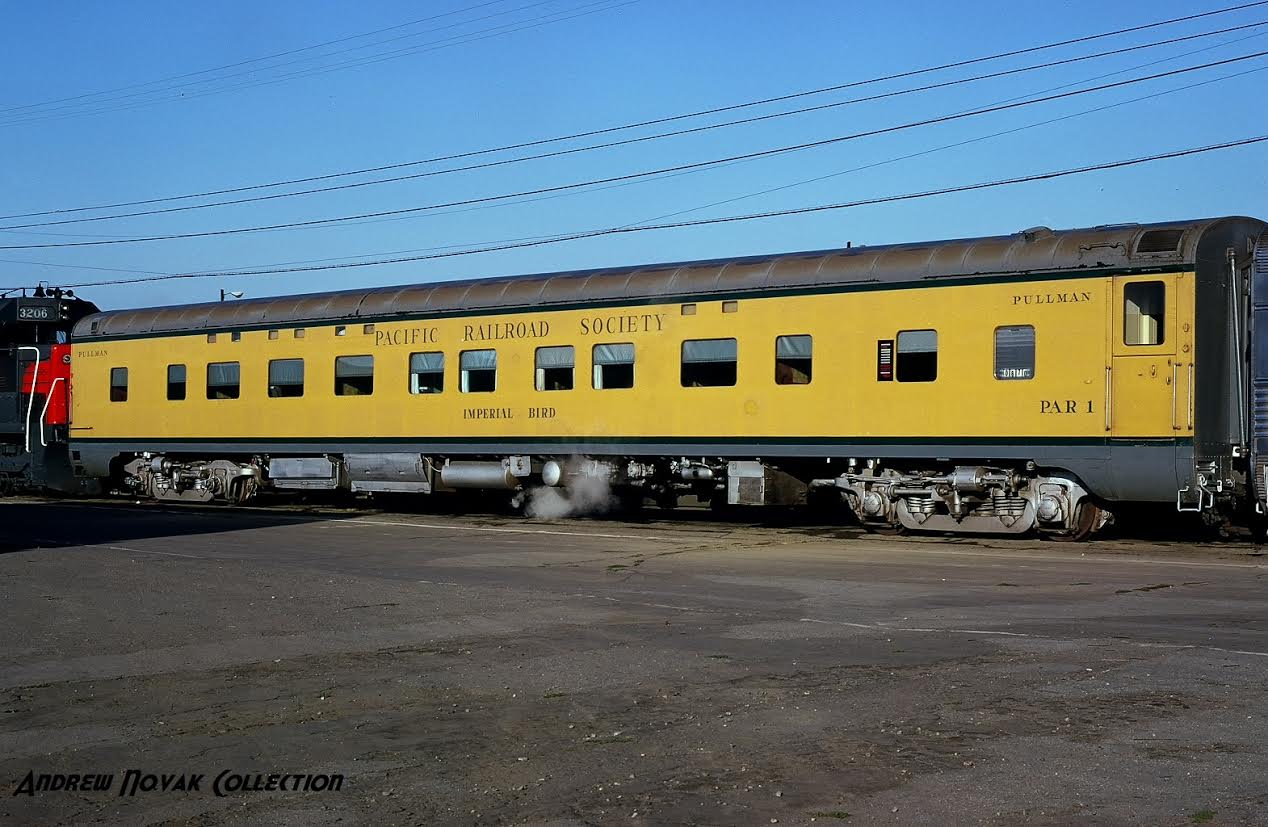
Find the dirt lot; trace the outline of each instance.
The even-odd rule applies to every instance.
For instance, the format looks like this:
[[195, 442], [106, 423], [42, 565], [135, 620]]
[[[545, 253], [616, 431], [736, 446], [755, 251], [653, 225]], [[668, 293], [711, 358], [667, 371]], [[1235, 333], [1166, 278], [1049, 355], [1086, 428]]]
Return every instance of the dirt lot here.
[[[836, 527], [773, 527], [684, 516], [669, 520], [536, 522], [500, 518], [341, 512], [199, 511], [9, 500], [0, 502], [0, 746], [0, 820], [7, 822], [553, 824], [1268, 824], [1268, 564], [1253, 546], [1128, 542], [1070, 545], [1029, 541], [874, 538]], [[129, 768], [148, 773], [340, 773], [346, 778], [340, 791], [155, 792], [119, 796], [119, 777]], [[27, 773], [114, 773], [114, 790], [16, 794]]]

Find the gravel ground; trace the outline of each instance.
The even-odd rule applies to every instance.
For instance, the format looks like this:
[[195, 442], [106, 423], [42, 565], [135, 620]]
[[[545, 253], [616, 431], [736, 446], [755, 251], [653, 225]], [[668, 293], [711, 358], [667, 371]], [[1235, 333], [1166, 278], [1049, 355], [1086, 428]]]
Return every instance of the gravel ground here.
[[[1032, 541], [877, 538], [834, 526], [771, 526], [688, 513], [663, 519], [536, 522], [501, 517], [323, 510], [199, 510], [6, 499], [0, 502], [0, 780], [3, 822], [512, 824], [1268, 824], [1268, 564], [1253, 545], [1116, 540], [1077, 545]], [[217, 796], [208, 790], [117, 794], [127, 769], [151, 773], [339, 773], [346, 779], [338, 792], [268, 791]], [[27, 773], [114, 773], [114, 790], [17, 792]]]

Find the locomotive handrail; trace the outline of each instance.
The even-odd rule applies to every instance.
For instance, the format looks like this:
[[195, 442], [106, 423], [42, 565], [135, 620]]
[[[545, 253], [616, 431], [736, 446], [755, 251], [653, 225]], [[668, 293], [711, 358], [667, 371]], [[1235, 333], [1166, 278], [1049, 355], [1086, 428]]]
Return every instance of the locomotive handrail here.
[[40, 439], [42, 447], [47, 447], [44, 428], [46, 416], [52, 400], [57, 383], [64, 381], [64, 377], [55, 377], [51, 384], [39, 419], [40, 429]]
[[20, 352], [26, 350], [34, 351], [35, 356], [35, 360], [31, 386], [29, 393], [28, 409], [24, 425], [25, 439], [25, 451], [30, 454], [30, 424], [38, 378], [39, 365], [41, 360], [39, 348], [34, 346], [18, 346], [17, 350]]
[[1176, 408], [1178, 400], [1178, 382], [1180, 365], [1178, 361], [1173, 364], [1173, 372], [1171, 384], [1172, 388], [1171, 413], [1172, 425], [1173, 430], [1180, 430], [1178, 414]]
[[1245, 357], [1241, 342], [1241, 330], [1247, 319], [1243, 319], [1239, 301], [1243, 287], [1237, 268], [1235, 251], [1230, 247], [1226, 252], [1229, 269], [1229, 284], [1230, 322], [1232, 353], [1230, 363], [1234, 370], [1236, 386], [1236, 407], [1238, 412], [1239, 440], [1240, 444], [1247, 444], [1249, 439], [1247, 427], [1247, 412], [1249, 401], [1245, 386]]
[[1106, 389], [1105, 412], [1105, 430], [1108, 432], [1112, 430], [1112, 366], [1106, 365]]
[[1188, 429], [1192, 430], [1194, 426], [1194, 363], [1190, 362], [1188, 366], [1188, 377], [1187, 392], [1188, 396], [1187, 415]]

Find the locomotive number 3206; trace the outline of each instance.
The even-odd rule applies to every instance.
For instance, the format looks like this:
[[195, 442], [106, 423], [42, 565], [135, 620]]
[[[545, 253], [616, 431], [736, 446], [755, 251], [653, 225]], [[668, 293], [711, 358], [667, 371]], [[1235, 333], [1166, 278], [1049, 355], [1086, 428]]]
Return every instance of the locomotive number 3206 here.
[[18, 320], [52, 320], [52, 310], [48, 307], [18, 307]]

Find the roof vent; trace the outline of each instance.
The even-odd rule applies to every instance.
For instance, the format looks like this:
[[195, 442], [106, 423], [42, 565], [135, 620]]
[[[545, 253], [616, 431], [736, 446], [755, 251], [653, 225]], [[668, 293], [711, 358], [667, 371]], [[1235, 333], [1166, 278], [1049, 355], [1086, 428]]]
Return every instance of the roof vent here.
[[1020, 233], [1024, 238], [1026, 242], [1033, 242], [1037, 240], [1050, 237], [1054, 235], [1053, 231], [1048, 226], [1036, 226], [1024, 230]]
[[1145, 231], [1140, 237], [1135, 250], [1136, 254], [1174, 254], [1178, 252], [1184, 233], [1183, 229], [1162, 229]]

